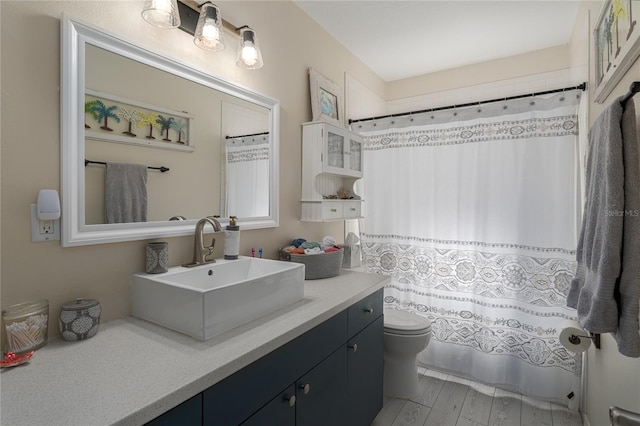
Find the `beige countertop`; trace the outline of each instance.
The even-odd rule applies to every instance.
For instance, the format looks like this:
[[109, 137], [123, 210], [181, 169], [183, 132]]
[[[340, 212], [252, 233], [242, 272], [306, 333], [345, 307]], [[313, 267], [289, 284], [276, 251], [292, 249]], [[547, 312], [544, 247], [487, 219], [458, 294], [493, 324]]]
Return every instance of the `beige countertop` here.
[[[68, 342], [57, 338], [36, 352], [30, 362], [20, 366], [0, 369], [0, 424], [8, 426], [19, 425], [37, 426], [76, 425], [86, 426], [115, 424], [136, 425], [145, 423], [218, 382], [282, 345], [290, 341], [384, 286], [389, 281], [387, 277], [342, 269], [338, 277], [305, 282], [305, 295], [302, 301], [204, 342], [153, 324], [131, 317], [102, 324], [97, 336], [78, 342]], [[57, 320], [57, 313], [50, 313], [50, 320]]]

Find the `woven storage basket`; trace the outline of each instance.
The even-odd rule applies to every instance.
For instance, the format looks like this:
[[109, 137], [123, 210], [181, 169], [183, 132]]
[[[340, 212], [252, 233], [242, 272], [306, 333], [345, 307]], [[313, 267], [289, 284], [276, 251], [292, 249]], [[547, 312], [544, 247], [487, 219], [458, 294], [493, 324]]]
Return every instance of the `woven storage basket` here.
[[341, 249], [333, 252], [321, 254], [302, 255], [289, 253], [280, 249], [280, 260], [289, 261], [305, 264], [305, 279], [310, 280], [334, 277], [338, 275], [342, 264], [344, 249]]

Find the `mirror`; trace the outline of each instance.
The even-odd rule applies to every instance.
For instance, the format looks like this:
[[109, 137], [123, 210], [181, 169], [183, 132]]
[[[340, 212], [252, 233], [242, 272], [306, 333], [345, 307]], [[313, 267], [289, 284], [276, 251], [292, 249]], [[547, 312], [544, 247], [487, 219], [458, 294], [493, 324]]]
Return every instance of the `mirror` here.
[[[279, 106], [278, 101], [221, 80], [84, 24], [65, 18], [62, 23], [62, 136], [63, 246], [70, 246], [193, 234], [196, 220], [209, 215], [220, 215], [224, 227], [230, 215], [238, 216], [243, 230], [278, 226], [278, 184]], [[130, 177], [130, 170], [141, 170], [144, 177], [125, 188], [125, 192], [142, 189], [146, 198], [135, 208], [144, 214], [113, 214], [114, 207], [122, 209], [113, 196], [122, 193], [122, 176]], [[114, 163], [124, 163], [125, 171], [116, 173]]]

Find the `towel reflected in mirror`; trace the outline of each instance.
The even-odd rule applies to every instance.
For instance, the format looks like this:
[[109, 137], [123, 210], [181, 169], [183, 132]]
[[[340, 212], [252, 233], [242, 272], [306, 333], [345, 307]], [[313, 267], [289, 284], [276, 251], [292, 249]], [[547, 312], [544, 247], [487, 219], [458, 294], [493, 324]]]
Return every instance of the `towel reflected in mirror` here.
[[105, 190], [105, 213], [106, 223], [147, 222], [147, 166], [138, 164], [119, 163], [107, 162], [106, 167]]

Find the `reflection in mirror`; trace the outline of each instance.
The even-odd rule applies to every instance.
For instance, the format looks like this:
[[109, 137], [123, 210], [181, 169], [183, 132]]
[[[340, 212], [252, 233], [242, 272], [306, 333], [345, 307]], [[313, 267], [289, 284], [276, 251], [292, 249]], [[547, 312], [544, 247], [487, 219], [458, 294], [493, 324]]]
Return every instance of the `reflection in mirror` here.
[[[64, 18], [62, 25], [63, 44], [62, 49], [62, 133], [63, 245], [68, 246], [192, 234], [197, 219], [211, 215], [220, 215], [224, 218], [232, 214], [242, 219], [243, 230], [278, 226], [278, 162], [279, 106], [277, 101], [226, 82], [83, 24]], [[250, 165], [227, 161], [234, 150], [223, 136], [251, 134], [255, 128], [266, 134], [259, 145], [256, 139], [253, 152], [242, 152], [231, 157], [257, 158]], [[146, 207], [146, 215], [121, 214], [129, 192], [136, 200], [141, 191], [146, 198], [144, 205], [134, 203], [137, 210]], [[136, 177], [133, 184], [119, 182], [134, 169], [144, 177]], [[115, 175], [115, 163], [124, 166], [125, 171]], [[113, 221], [114, 205], [120, 219]], [[186, 220], [170, 221], [183, 216]]]
[[270, 136], [268, 130], [268, 116], [263, 109], [244, 106], [229, 102], [222, 102], [222, 132], [225, 148], [224, 165], [225, 177], [221, 191], [223, 195], [224, 216], [237, 216], [242, 222], [245, 218], [252, 217], [268, 216], [269, 208], [268, 194], [270, 145]]

